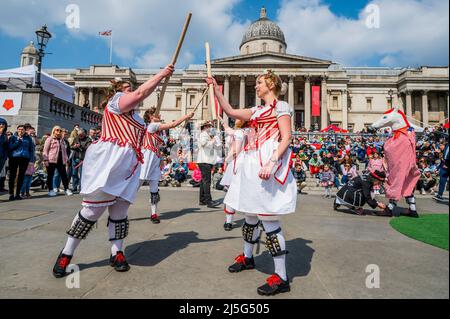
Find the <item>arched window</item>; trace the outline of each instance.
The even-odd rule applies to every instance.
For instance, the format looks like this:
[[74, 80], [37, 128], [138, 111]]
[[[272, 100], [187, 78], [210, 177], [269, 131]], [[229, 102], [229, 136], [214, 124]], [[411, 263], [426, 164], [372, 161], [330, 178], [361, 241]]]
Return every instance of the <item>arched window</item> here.
[[263, 52], [267, 52], [267, 43], [264, 42], [262, 45], [262, 50]]
[[246, 50], [246, 54], [249, 54], [250, 53], [249, 46], [248, 44], [245, 49]]

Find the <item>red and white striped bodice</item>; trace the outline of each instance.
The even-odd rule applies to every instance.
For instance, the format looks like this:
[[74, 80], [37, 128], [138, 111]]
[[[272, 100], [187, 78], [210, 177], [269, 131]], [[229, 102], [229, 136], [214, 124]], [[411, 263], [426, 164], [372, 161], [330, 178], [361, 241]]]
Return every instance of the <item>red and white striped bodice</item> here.
[[143, 142], [142, 147], [147, 150], [149, 150], [153, 152], [159, 157], [159, 151], [160, 147], [164, 144], [164, 140], [160, 136], [159, 132], [151, 133], [147, 131], [146, 132]]
[[276, 109], [276, 102], [272, 105], [268, 109], [258, 116], [250, 121], [251, 132], [248, 136], [248, 141], [245, 146], [244, 151], [254, 150], [258, 150], [266, 141], [274, 139], [278, 142], [281, 136], [278, 125]]
[[143, 156], [141, 150], [146, 130], [145, 129], [145, 125], [136, 120], [133, 116], [134, 112], [133, 111], [119, 115], [112, 112], [106, 106], [102, 123], [101, 141], [114, 143], [121, 147], [128, 145], [135, 151], [138, 161], [143, 163]]

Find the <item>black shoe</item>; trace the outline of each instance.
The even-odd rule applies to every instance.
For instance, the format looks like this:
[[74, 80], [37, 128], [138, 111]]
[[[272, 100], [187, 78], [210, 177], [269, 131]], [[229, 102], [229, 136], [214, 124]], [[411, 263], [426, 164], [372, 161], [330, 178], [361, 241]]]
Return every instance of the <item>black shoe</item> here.
[[199, 202], [199, 206], [204, 206], [209, 205], [205, 202]]
[[14, 195], [10, 195], [9, 197], [9, 201], [14, 201], [15, 200], [15, 196]]
[[128, 264], [122, 251], [118, 251], [116, 255], [114, 256], [110, 256], [110, 266], [114, 267], [115, 270], [119, 272], [125, 272], [129, 270], [130, 268], [129, 264]]
[[160, 219], [159, 219], [158, 215], [152, 215], [150, 219], [151, 220], [153, 224], [158, 224], [160, 223]]
[[14, 199], [17, 200], [22, 200], [23, 199], [20, 195], [16, 195]]
[[419, 216], [416, 210], [412, 211], [414, 210], [408, 209], [408, 216], [414, 218], [419, 218]]
[[66, 269], [68, 265], [69, 265], [72, 258], [72, 256], [66, 255], [61, 252], [58, 257], [56, 262], [53, 268], [53, 273], [54, 277], [59, 278], [66, 276]]
[[228, 268], [229, 272], [233, 273], [240, 272], [244, 270], [248, 270], [256, 268], [255, 267], [254, 258], [248, 258], [243, 254], [236, 257], [235, 262], [235, 263]]
[[209, 208], [216, 208], [223, 203], [219, 202], [220, 201], [211, 201], [209, 202], [208, 202], [206, 206]]
[[224, 230], [226, 231], [230, 231], [234, 228], [233, 227], [231, 223], [225, 223], [224, 226]]
[[258, 288], [257, 291], [259, 295], [269, 296], [278, 294], [279, 293], [289, 292], [290, 291], [290, 287], [289, 280], [284, 281], [276, 274], [274, 274], [266, 280], [266, 284], [263, 285]]

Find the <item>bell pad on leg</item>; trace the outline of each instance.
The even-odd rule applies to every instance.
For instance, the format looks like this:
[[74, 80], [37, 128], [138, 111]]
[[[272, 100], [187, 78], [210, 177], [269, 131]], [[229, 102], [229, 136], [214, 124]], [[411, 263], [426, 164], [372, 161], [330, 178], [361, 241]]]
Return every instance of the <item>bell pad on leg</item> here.
[[279, 242], [278, 235], [281, 231], [281, 228], [278, 228], [278, 229], [272, 232], [267, 233], [266, 236], [266, 240], [265, 244], [270, 253], [271, 253], [272, 257], [276, 257], [284, 255], [288, 253], [288, 251], [286, 250], [282, 250]]
[[68, 235], [74, 238], [79, 239], [85, 239], [89, 233], [92, 229], [96, 222], [94, 221], [90, 221], [82, 216], [80, 211], [76, 220], [72, 225], [70, 229], [67, 232]]
[[244, 241], [251, 244], [255, 244], [259, 242], [259, 236], [254, 240], [253, 241], [253, 237], [255, 230], [258, 227], [259, 223], [255, 224], [257, 225], [252, 225], [245, 222], [242, 228], [242, 233]]
[[110, 241], [116, 240], [120, 240], [125, 238], [128, 236], [129, 226], [129, 222], [128, 218], [127, 218], [120, 220], [113, 220], [110, 218], [108, 218], [108, 227], [110, 223], [114, 224], [115, 230], [115, 236], [114, 238], [110, 238]]

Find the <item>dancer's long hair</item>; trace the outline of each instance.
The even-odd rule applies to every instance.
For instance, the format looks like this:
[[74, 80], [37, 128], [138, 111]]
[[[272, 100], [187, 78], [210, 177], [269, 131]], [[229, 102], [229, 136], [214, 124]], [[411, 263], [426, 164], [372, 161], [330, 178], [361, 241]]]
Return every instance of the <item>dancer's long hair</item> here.
[[156, 106], [155, 108], [154, 106], [149, 109], [145, 111], [143, 118], [146, 124], [147, 124], [151, 123], [151, 119], [156, 113]]

